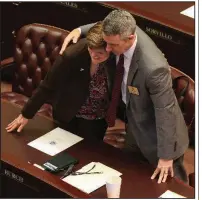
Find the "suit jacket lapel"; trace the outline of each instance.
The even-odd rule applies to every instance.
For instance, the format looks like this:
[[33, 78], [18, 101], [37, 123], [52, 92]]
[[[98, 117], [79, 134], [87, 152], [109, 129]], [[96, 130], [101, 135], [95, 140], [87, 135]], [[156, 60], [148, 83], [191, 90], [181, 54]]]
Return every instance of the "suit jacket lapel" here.
[[130, 97], [131, 95], [128, 90], [128, 86], [130, 86], [133, 80], [138, 68], [139, 52], [140, 50], [138, 40], [136, 46], [136, 47], [132, 58], [129, 71], [127, 80], [126, 97], [126, 105], [127, 107], [130, 99]]

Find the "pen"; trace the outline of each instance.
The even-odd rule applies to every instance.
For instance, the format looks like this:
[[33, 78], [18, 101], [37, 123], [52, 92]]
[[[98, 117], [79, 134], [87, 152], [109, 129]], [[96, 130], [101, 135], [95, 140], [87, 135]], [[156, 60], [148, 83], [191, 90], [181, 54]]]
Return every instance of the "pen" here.
[[43, 167], [35, 163], [32, 164], [29, 160], [28, 163], [42, 170], [45, 170]]
[[103, 174], [103, 172], [86, 172], [88, 173], [82, 172], [75, 172], [70, 175], [83, 175], [88, 174], [86, 175], [91, 174]]

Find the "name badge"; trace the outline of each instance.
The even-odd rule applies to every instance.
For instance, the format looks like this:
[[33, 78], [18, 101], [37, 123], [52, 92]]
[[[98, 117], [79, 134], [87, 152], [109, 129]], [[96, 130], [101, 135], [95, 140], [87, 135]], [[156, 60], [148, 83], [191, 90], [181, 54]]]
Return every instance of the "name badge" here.
[[139, 95], [139, 92], [137, 88], [132, 86], [128, 86], [129, 93], [136, 95], [140, 96]]

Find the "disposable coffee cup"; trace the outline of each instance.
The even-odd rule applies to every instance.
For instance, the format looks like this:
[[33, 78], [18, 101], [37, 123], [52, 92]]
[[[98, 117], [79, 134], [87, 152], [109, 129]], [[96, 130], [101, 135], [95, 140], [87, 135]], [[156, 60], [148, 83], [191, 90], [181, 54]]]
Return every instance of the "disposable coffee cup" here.
[[108, 198], [120, 198], [120, 192], [122, 180], [121, 177], [117, 176], [111, 176], [113, 177], [108, 177], [106, 181], [106, 185], [107, 195]]

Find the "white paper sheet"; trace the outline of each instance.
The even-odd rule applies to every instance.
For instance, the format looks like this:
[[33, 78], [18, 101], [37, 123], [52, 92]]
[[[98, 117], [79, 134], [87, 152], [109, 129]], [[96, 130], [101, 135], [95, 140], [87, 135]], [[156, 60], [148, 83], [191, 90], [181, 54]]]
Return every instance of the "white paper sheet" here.
[[180, 12], [182, 14], [194, 19], [194, 5]]
[[161, 198], [170, 198], [168, 199], [177, 198], [187, 198], [176, 193], [169, 190], [168, 190], [159, 197]]
[[74, 175], [70, 175], [66, 177], [63, 179], [62, 180], [83, 191], [89, 194], [90, 193], [97, 189], [106, 184], [106, 181], [109, 176], [120, 176], [123, 174], [101, 163], [97, 162], [92, 162], [87, 165], [81, 168], [78, 172], [85, 172], [92, 168], [94, 164], [96, 164], [95, 168], [91, 171], [89, 172], [104, 172], [101, 174], [92, 174]]
[[58, 127], [59, 128], [56, 128], [44, 135], [29, 143], [28, 144], [28, 145], [41, 151], [49, 155], [53, 156], [68, 148], [84, 139], [80, 137], [69, 132]]

